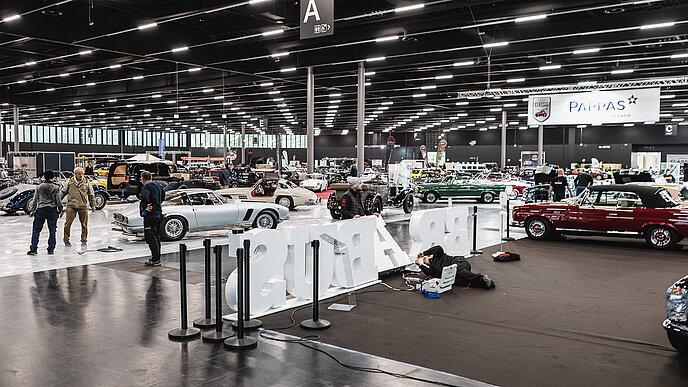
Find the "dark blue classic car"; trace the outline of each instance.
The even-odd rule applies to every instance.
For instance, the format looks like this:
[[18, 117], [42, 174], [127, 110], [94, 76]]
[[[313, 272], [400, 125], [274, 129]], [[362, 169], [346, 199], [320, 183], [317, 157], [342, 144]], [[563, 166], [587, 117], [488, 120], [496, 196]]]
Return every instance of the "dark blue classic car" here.
[[[13, 214], [21, 210], [28, 214], [35, 191], [35, 189], [28, 189], [17, 193], [12, 196], [7, 203], [4, 204], [0, 209], [1, 210], [7, 213]], [[106, 189], [101, 186], [92, 184], [96, 200], [96, 209], [99, 210], [103, 209], [110, 197]]]
[[688, 356], [688, 275], [675, 282], [667, 291], [666, 298], [667, 319], [664, 321], [663, 326], [667, 332], [668, 338], [674, 348], [683, 355]]

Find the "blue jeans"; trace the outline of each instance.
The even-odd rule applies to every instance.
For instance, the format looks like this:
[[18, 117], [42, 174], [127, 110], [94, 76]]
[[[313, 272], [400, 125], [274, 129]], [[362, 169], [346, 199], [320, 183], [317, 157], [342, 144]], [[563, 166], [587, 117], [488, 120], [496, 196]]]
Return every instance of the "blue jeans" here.
[[51, 207], [44, 207], [37, 210], [34, 215], [32, 236], [31, 241], [30, 251], [37, 251], [39, 241], [39, 237], [45, 222], [47, 219], [49, 233], [48, 246], [48, 250], [54, 250], [56, 245], [56, 228], [58, 216], [57, 208]]
[[575, 196], [577, 196], [587, 188], [586, 186], [576, 186], [575, 189]]

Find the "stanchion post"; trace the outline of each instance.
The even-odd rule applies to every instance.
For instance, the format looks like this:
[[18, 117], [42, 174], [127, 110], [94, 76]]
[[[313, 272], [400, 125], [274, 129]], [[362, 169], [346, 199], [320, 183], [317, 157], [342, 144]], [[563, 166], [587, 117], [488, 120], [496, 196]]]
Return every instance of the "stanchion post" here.
[[252, 348], [257, 346], [257, 340], [252, 337], [246, 337], [244, 331], [244, 301], [244, 252], [242, 248], [238, 248], [237, 251], [237, 269], [238, 273], [237, 292], [238, 299], [237, 316], [237, 332], [236, 336], [229, 338], [224, 341], [224, 345], [225, 349], [238, 350]]
[[473, 209], [473, 248], [470, 253], [473, 255], [478, 255], [482, 254], [482, 251], [477, 249], [477, 230], [478, 232], [477, 225], [477, 214], [478, 206], [474, 206]]
[[206, 332], [203, 336], [203, 341], [210, 342], [220, 342], [235, 335], [232, 330], [223, 330], [222, 307], [222, 246], [215, 246], [214, 249], [216, 260], [216, 316], [215, 320], [216, 322], [214, 331]]
[[186, 260], [187, 248], [185, 244], [180, 244], [179, 258], [180, 260], [180, 283], [181, 305], [181, 328], [171, 330], [168, 334], [169, 340], [180, 341], [187, 341], [196, 339], [200, 337], [200, 329], [193, 327], [188, 327], [187, 314], [186, 276]]
[[203, 242], [204, 249], [205, 281], [205, 318], [199, 318], [193, 322], [193, 326], [203, 329], [212, 328], [216, 323], [211, 314], [211, 240], [206, 238]]
[[[244, 257], [244, 306], [244, 317], [243, 321], [244, 329], [250, 330], [259, 328], [263, 324], [261, 320], [257, 319], [251, 319], [250, 314], [250, 240], [247, 239], [243, 241]], [[238, 320], [232, 324], [234, 328], [237, 328]]]
[[332, 324], [328, 321], [323, 319], [319, 319], [319, 251], [320, 241], [317, 239], [310, 242], [313, 249], [313, 274], [312, 278], [313, 286], [313, 304], [312, 306], [313, 316], [312, 320], [305, 320], [300, 323], [302, 328], [312, 330], [320, 330], [329, 328]]
[[506, 237], [502, 237], [502, 241], [513, 241], [516, 239], [511, 237], [510, 236], [510, 199], [507, 198], [506, 205], [506, 221], [505, 219], [506, 225], [505, 224], [506, 230]]

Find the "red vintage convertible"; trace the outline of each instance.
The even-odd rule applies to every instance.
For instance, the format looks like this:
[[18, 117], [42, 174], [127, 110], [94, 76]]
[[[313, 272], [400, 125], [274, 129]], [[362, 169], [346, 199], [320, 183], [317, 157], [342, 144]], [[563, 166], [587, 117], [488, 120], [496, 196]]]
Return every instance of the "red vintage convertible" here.
[[625, 235], [644, 237], [650, 246], [657, 249], [669, 249], [676, 245], [688, 232], [688, 208], [677, 203], [665, 188], [631, 185], [604, 185], [591, 187], [569, 202], [538, 203], [515, 207], [512, 214], [513, 220], [524, 225], [527, 235], [531, 238], [540, 240], [549, 239], [558, 233], [567, 234], [585, 234], [615, 236]]

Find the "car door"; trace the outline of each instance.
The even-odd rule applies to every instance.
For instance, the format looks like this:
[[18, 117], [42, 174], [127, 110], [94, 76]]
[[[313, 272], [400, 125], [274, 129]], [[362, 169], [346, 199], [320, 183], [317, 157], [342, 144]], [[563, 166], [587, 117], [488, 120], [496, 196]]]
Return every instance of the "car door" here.
[[199, 193], [193, 193], [189, 195], [190, 204], [191, 204], [196, 223], [199, 229], [219, 227], [222, 223], [222, 214], [218, 213], [219, 207], [217, 206], [219, 199], [212, 194], [207, 192], [201, 192]]
[[580, 227], [586, 229], [600, 231], [627, 231], [633, 215], [633, 208], [619, 207], [619, 202], [623, 207], [625, 199], [632, 198], [627, 192], [613, 191], [600, 191], [594, 205], [587, 209], [583, 215], [581, 222], [586, 224], [586, 227]]
[[558, 227], [571, 229], [590, 230], [599, 230], [596, 225], [605, 212], [595, 207], [600, 191], [587, 191], [570, 206], [566, 215], [561, 219], [561, 223]]
[[437, 184], [437, 191], [441, 197], [456, 196], [456, 190], [455, 179], [449, 176], [444, 182]]

